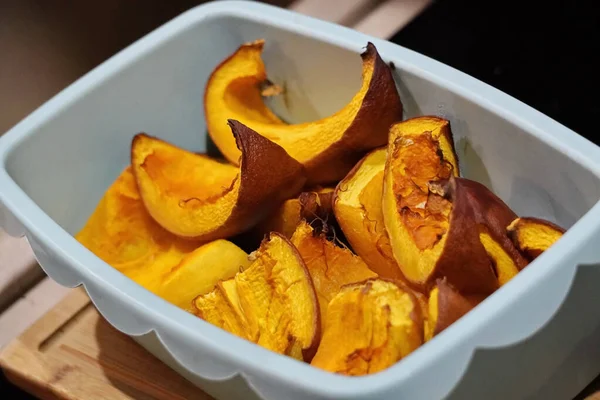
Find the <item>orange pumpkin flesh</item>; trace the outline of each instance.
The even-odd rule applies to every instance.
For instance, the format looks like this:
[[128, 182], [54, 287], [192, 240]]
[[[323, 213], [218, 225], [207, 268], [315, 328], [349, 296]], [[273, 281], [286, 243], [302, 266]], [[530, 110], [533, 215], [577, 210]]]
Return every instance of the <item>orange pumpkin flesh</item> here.
[[311, 278], [302, 259], [292, 244], [280, 234], [274, 233], [265, 239], [258, 250], [251, 255], [251, 265], [231, 279], [222, 282], [212, 291], [195, 299], [194, 304], [196, 314], [207, 321], [243, 338], [278, 353], [309, 361], [315, 353], [320, 337], [320, 319], [318, 302]]
[[181, 308], [189, 310], [193, 298], [205, 291], [211, 290], [218, 280], [230, 278], [248, 263], [246, 253], [229, 241], [219, 240], [202, 245], [182, 239], [166, 231], [153, 220], [147, 212], [140, 197], [131, 168], [127, 167], [108, 189], [86, 224], [75, 237], [83, 245], [103, 260], [142, 286]]
[[330, 302], [327, 309], [325, 328], [320, 345], [311, 365], [332, 372], [345, 375], [363, 375], [375, 373], [387, 368], [405, 357], [421, 345], [423, 341], [422, 320], [419, 305], [413, 294], [404, 287], [383, 279], [372, 279], [365, 282], [345, 286]]
[[376, 278], [377, 274], [370, 270], [361, 258], [353, 254], [350, 250], [337, 246], [322, 234], [317, 234], [307, 222], [301, 221], [292, 237], [291, 241], [304, 261], [313, 281], [321, 310], [321, 321], [325, 321], [327, 306], [332, 298], [337, 294], [342, 286], [363, 281], [372, 278]]
[[508, 234], [517, 248], [530, 260], [533, 260], [559, 240], [565, 232], [565, 230], [552, 222], [537, 218], [529, 217], [522, 217], [514, 220], [507, 228]]
[[384, 147], [368, 153], [336, 187], [333, 204], [336, 219], [345, 236], [355, 252], [366, 262], [369, 267], [381, 276], [386, 278], [404, 280], [402, 272], [393, 256], [389, 238], [385, 228], [382, 209], [383, 181], [387, 151]]

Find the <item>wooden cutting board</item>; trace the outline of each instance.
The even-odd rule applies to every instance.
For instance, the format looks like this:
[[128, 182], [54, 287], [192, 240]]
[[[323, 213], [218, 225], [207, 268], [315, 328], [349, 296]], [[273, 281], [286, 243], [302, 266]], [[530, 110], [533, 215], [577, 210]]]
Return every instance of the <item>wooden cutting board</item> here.
[[8, 380], [30, 393], [42, 399], [134, 399], [138, 400], [151, 399], [177, 400], [192, 399], [212, 399], [161, 362], [127, 336], [117, 331], [101, 317], [82, 289], [74, 289], [65, 299], [47, 313], [4, 349], [0, 355], [0, 364]]

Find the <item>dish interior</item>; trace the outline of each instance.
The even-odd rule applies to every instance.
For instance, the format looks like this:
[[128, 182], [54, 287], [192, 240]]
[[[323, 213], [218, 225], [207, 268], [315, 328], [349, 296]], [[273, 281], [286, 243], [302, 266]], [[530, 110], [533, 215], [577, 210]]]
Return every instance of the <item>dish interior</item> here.
[[[270, 79], [286, 88], [288, 101], [272, 103], [275, 111], [291, 123], [325, 117], [341, 108], [359, 88], [361, 64], [358, 54], [367, 43], [357, 43], [354, 49], [348, 49], [294, 32], [231, 16], [219, 16], [199, 21], [146, 49], [71, 101], [17, 144], [6, 159], [6, 169], [19, 186], [52, 218], [69, 233], [74, 234], [82, 227], [106, 189], [129, 162], [130, 143], [133, 135], [142, 131], [199, 153], [206, 149], [207, 138], [203, 112], [203, 95], [206, 81], [213, 68], [244, 42], [262, 38], [266, 39], [264, 58]], [[428, 114], [439, 115], [450, 120], [463, 176], [482, 182], [503, 199], [519, 215], [546, 218], [568, 228], [588, 211], [600, 197], [600, 180], [590, 168], [534, 136], [517, 123], [510, 121], [426, 78], [425, 74], [407, 63], [401, 56], [382, 52], [383, 59], [395, 63], [395, 77], [405, 110], [405, 118]]]

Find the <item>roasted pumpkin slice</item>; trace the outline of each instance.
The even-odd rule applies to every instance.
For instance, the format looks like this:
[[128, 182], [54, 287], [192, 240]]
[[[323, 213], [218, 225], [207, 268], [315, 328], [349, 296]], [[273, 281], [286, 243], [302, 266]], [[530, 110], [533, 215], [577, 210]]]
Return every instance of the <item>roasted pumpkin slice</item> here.
[[372, 151], [363, 158], [336, 187], [333, 203], [336, 219], [353, 250], [366, 262], [370, 269], [377, 272], [381, 277], [404, 280], [403, 275], [393, 256], [391, 247], [384, 223], [382, 208], [383, 182], [387, 151], [385, 147]]
[[318, 302], [310, 275], [302, 259], [293, 245], [280, 234], [272, 233], [251, 256], [251, 263], [245, 270], [238, 273], [230, 280], [221, 282], [213, 291], [197, 297], [194, 301], [195, 312], [201, 318], [234, 334], [280, 354], [285, 354], [301, 360], [311, 361], [320, 340], [320, 319]]
[[328, 305], [330, 301], [339, 291], [342, 286], [353, 283], [361, 282], [371, 278], [376, 278], [377, 274], [370, 270], [363, 260], [348, 249], [340, 247], [326, 238], [324, 234], [316, 232], [307, 222], [301, 220], [291, 240], [304, 261], [313, 281], [320, 306], [322, 322], [324, 322]]
[[[437, 118], [423, 117], [396, 124], [391, 128], [384, 181], [383, 210], [385, 226], [389, 236], [393, 254], [405, 277], [414, 284], [429, 290], [438, 278], [448, 277], [448, 282], [464, 293], [492, 293], [499, 285], [495, 264], [511, 258], [515, 272], [528, 264], [501, 229], [517, 216], [506, 204], [483, 185], [465, 178], [457, 178], [458, 168], [448, 121]], [[485, 241], [489, 237], [499, 246], [493, 246]]]
[[247, 268], [250, 264], [248, 256], [242, 249], [227, 240], [219, 239], [203, 245], [184, 257], [179, 263], [166, 271], [162, 277], [157, 293], [162, 298], [188, 311], [193, 311], [192, 301], [198, 296], [212, 291], [220, 281], [233, 278], [236, 273]]
[[190, 152], [144, 134], [137, 134], [133, 141], [131, 153], [132, 168], [145, 206], [152, 218], [166, 230], [184, 238], [206, 241], [229, 237], [247, 230], [252, 227], [268, 214], [269, 210], [279, 206], [284, 200], [297, 194], [306, 182], [303, 167], [286, 153], [284, 149], [236, 121], [230, 121], [229, 125], [241, 152], [241, 161], [239, 169], [228, 164], [222, 164], [205, 156]]
[[533, 260], [545, 251], [561, 238], [565, 231], [563, 228], [549, 221], [538, 218], [530, 217], [523, 217], [514, 220], [507, 228], [508, 233], [514, 244], [529, 260]]
[[276, 117], [263, 102], [261, 95], [261, 84], [267, 81], [267, 74], [261, 57], [264, 41], [260, 40], [242, 46], [213, 70], [206, 87], [204, 101], [208, 131], [213, 141], [225, 157], [234, 164], [238, 162], [239, 151], [225, 124], [229, 118], [238, 120], [284, 148], [294, 158], [306, 167], [309, 184], [336, 182], [343, 177], [366, 152], [386, 143], [388, 129], [392, 123], [400, 120], [402, 115], [402, 105], [389, 67], [380, 57], [374, 45], [369, 42], [365, 52], [361, 55], [363, 64], [362, 84], [359, 90], [347, 105], [334, 114], [318, 121], [296, 124], [286, 124]]
[[415, 297], [409, 289], [394, 282], [381, 279], [372, 279], [368, 281], [345, 286], [328, 304], [324, 333], [320, 345], [311, 365], [335, 373], [356, 376], [371, 374], [384, 370], [404, 358], [423, 343], [423, 331], [420, 307]]
[[84, 226], [75, 236], [78, 241], [101, 259], [151, 291], [155, 291], [160, 284], [162, 275], [171, 268], [178, 264], [185, 255], [193, 251], [199, 244], [181, 239], [171, 234], [155, 222], [147, 212], [141, 199], [130, 167], [127, 167], [111, 185], [105, 193]]
[[191, 302], [198, 295], [212, 290], [219, 280], [231, 278], [249, 263], [247, 254], [236, 245], [226, 240], [218, 240], [203, 245], [199, 243], [182, 239], [166, 231], [152, 219], [147, 212], [141, 199], [130, 167], [127, 167], [107, 190], [91, 216], [76, 237], [78, 241], [103, 260], [149, 290], [183, 309], [191, 310]]

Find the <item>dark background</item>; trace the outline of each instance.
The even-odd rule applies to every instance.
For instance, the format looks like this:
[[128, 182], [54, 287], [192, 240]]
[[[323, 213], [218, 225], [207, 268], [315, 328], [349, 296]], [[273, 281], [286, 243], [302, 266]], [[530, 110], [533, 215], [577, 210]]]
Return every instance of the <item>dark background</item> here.
[[426, 55], [473, 76], [519, 99], [593, 141], [600, 142], [596, 121], [600, 118], [599, 81], [600, 65], [598, 58], [600, 51], [600, 2], [593, 0], [582, 1], [546, 0], [438, 0], [390, 40]]

